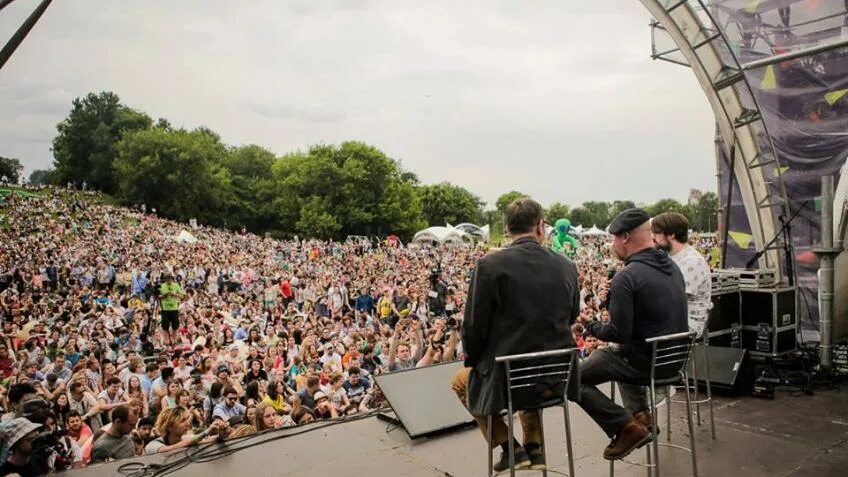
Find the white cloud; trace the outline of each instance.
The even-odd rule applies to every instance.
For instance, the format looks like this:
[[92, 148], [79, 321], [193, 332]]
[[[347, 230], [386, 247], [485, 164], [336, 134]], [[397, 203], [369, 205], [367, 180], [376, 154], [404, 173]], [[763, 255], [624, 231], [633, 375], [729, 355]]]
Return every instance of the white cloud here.
[[[55, 1], [0, 76], [0, 154], [20, 157], [29, 170], [48, 166], [55, 126], [67, 113], [72, 98], [92, 91], [113, 90], [129, 105], [187, 128], [206, 124], [230, 143], [259, 143], [281, 154], [319, 142], [362, 140], [379, 147], [428, 182], [447, 180], [467, 187], [491, 203], [506, 190], [520, 189], [545, 202], [625, 199], [648, 201], [668, 196], [684, 199], [690, 187], [714, 188], [713, 118], [691, 71], [649, 60], [648, 14], [636, 0], [593, 2], [567, 1], [414, 1], [320, 0], [235, 2], [218, 0], [119, 2], [103, 0]], [[0, 33], [7, 39], [37, 2], [17, 0], [0, 15]]]

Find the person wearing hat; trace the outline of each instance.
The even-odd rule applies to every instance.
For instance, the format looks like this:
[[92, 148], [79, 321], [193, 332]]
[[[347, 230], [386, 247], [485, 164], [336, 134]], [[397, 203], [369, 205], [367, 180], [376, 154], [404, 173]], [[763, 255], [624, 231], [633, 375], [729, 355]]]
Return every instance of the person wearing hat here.
[[337, 411], [333, 405], [327, 394], [322, 391], [317, 391], [313, 397], [315, 404], [314, 412], [317, 419], [328, 419], [338, 417]]
[[330, 363], [334, 368], [342, 369], [342, 357], [338, 354], [334, 345], [328, 342], [323, 347], [324, 354], [319, 358], [319, 362], [320, 362], [322, 366]]
[[0, 467], [0, 475], [18, 474], [21, 477], [33, 477], [45, 474], [38, 464], [31, 459], [31, 455], [33, 450], [33, 441], [42, 425], [34, 423], [23, 417], [17, 417], [4, 426], [4, 432], [7, 445], [10, 451], [8, 459]]
[[[585, 336], [593, 336], [602, 341], [618, 345], [595, 350], [580, 365], [581, 398], [578, 403], [612, 440], [603, 453], [605, 460], [623, 459], [635, 449], [643, 446], [651, 440], [651, 434], [648, 430], [652, 422], [644, 387], [638, 384], [650, 378], [651, 348], [644, 339], [687, 331], [687, 304], [684, 280], [679, 269], [666, 253], [654, 247], [649, 214], [640, 209], [634, 208], [623, 211], [610, 223], [609, 232], [615, 237], [612, 246], [616, 256], [626, 264], [612, 279], [609, 294], [609, 323], [584, 319]], [[618, 382], [624, 407], [618, 405], [596, 387], [610, 381]]]
[[220, 364], [218, 367], [216, 372], [217, 380], [216, 382], [220, 383], [224, 387], [231, 387], [236, 390], [238, 394], [242, 394], [243, 390], [239, 383], [232, 376], [227, 364]]

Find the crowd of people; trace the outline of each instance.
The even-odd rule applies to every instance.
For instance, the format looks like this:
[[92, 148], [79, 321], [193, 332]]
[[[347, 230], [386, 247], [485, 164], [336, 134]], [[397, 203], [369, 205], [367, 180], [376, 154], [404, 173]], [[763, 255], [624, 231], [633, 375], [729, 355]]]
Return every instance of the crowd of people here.
[[[0, 205], [0, 380], [0, 404], [4, 408], [0, 476], [13, 472], [26, 477], [33, 464], [22, 457], [49, 442], [52, 468], [69, 467], [182, 448], [267, 430], [369, 412], [385, 404], [374, 382], [374, 375], [462, 358], [461, 323], [471, 274], [477, 260], [487, 252], [481, 247], [417, 247], [361, 241], [282, 240], [172, 222], [142, 209], [117, 208], [97, 200], [96, 193], [50, 189], [41, 190], [40, 197], [9, 195]], [[610, 280], [618, 265], [606, 238], [583, 239], [574, 257], [579, 275], [581, 319], [608, 322], [607, 298]], [[584, 355], [603, 345], [595, 337], [584, 337], [579, 322], [571, 329]], [[68, 436], [47, 432], [65, 428]]]

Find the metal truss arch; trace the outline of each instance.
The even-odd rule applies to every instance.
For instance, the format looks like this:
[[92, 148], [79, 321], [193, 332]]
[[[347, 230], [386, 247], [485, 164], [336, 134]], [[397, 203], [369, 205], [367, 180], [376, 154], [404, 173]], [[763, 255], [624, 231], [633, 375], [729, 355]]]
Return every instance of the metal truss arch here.
[[[780, 233], [779, 217], [784, 216], [789, 207], [776, 152], [755, 96], [747, 80], [744, 67], [705, 2], [698, 0], [640, 0], [653, 16], [652, 28], [661, 28], [675, 43], [677, 56], [672, 62], [690, 66], [714, 112], [720, 138], [731, 161], [741, 194], [754, 243], [760, 250]], [[775, 269], [779, 281], [784, 275], [781, 256], [782, 241], [778, 238], [759, 259], [760, 268]], [[662, 57], [671, 51], [658, 53], [654, 51], [653, 58], [669, 59]]]

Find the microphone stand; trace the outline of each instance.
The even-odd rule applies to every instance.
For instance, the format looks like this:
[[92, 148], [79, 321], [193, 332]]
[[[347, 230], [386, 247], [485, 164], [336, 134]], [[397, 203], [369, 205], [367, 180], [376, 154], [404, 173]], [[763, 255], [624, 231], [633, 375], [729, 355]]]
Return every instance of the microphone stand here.
[[802, 209], [806, 206], [809, 201], [804, 201], [798, 209], [786, 220], [782, 214], [778, 217], [782, 225], [773, 238], [759, 250], [755, 254], [746, 264], [746, 269], [752, 268], [757, 261], [765, 254], [782, 234], [784, 238], [784, 243], [783, 245], [787, 270], [788, 286], [794, 286], [795, 282], [791, 240], [790, 233], [792, 221], [799, 215]]

